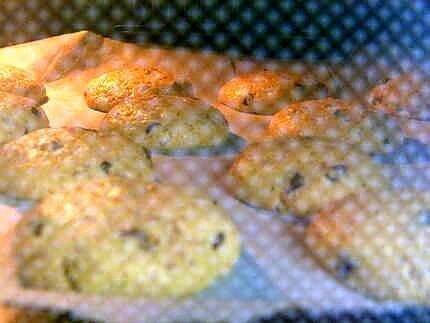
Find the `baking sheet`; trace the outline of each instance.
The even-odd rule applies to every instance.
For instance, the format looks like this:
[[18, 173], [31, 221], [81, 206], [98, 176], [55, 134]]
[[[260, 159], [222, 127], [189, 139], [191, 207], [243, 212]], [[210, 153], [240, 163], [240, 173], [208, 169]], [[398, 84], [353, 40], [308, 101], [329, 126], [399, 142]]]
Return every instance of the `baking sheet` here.
[[[276, 311], [298, 306], [314, 311], [368, 308], [381, 309], [400, 306], [392, 303], [376, 303], [342, 286], [317, 266], [299, 242], [304, 227], [289, 217], [281, 219], [268, 212], [257, 211], [237, 201], [225, 192], [220, 179], [231, 161], [231, 157], [196, 157], [178, 158], [157, 156], [154, 163], [157, 171], [168, 181], [198, 185], [219, 201], [227, 209], [241, 231], [243, 243], [243, 253], [238, 264], [231, 273], [206, 290], [192, 298], [179, 301], [130, 300], [118, 297], [95, 297], [20, 289], [14, 277], [14, 268], [11, 262], [9, 244], [14, 225], [21, 215], [19, 211], [29, 207], [29, 202], [14, 201], [6, 197], [0, 197], [0, 232], [10, 232], [0, 236], [4, 239], [0, 257], [0, 271], [1, 301], [71, 312], [81, 317], [111, 322], [166, 322], [199, 320], [207, 322], [225, 321], [234, 322], [245, 322], [255, 316], [268, 315]], [[83, 97], [86, 81], [109, 70], [133, 63], [143, 66], [158, 66], [172, 72], [180, 78], [187, 79], [195, 83], [197, 95], [209, 102], [214, 102], [218, 89], [224, 82], [238, 73], [264, 68], [310, 72], [322, 79], [327, 79], [332, 91], [336, 91], [350, 71], [331, 66], [293, 62], [257, 62], [249, 60], [232, 60], [224, 56], [180, 50], [169, 50], [157, 48], [143, 48], [106, 39], [101, 40], [86, 32], [82, 32], [0, 50], [0, 62], [29, 69], [40, 78], [47, 81], [47, 90], [50, 100], [44, 107], [53, 127], [66, 126], [79, 126], [89, 128], [97, 128], [103, 114], [87, 108]], [[428, 158], [412, 159], [417, 165], [410, 165], [411, 158], [405, 156], [403, 165], [385, 167], [397, 187], [412, 186], [423, 189], [429, 181]], [[271, 118], [240, 113], [223, 106], [217, 105], [229, 121], [232, 131], [251, 141], [260, 138]], [[411, 121], [401, 121], [410, 126], [409, 135], [427, 141], [430, 137], [421, 129], [430, 127], [424, 122], [417, 128]], [[346, 86], [342, 96], [347, 97], [358, 90]], [[96, 39], [96, 46], [89, 45], [88, 39]], [[19, 53], [13, 57], [9, 53]], [[400, 162], [393, 160], [385, 162]]]

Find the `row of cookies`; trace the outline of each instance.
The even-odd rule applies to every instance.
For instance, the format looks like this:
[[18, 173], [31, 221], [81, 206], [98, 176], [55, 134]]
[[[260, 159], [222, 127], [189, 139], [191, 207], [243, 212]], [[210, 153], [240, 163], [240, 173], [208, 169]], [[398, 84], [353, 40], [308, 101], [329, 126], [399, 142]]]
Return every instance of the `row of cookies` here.
[[[314, 99], [336, 96], [333, 89], [329, 90], [328, 84], [324, 84], [308, 74], [299, 75], [293, 72], [264, 70], [263, 71], [239, 75], [230, 80], [221, 87], [217, 100], [221, 104], [241, 112], [264, 115], [272, 115], [278, 112], [286, 106], [293, 103]], [[362, 98], [356, 98], [363, 105], [374, 110], [396, 115], [400, 117], [428, 120], [427, 106], [430, 99], [430, 85], [428, 77], [420, 69], [411, 72], [398, 75], [394, 77], [385, 79], [375, 85], [371, 91]]]
[[[429, 194], [410, 190], [400, 191], [395, 189], [382, 166], [371, 158], [374, 154], [390, 152], [404, 141], [405, 137], [397, 123], [390, 115], [400, 111], [393, 108], [393, 100], [376, 100], [378, 107], [328, 98], [292, 103], [274, 109], [269, 97], [273, 92], [265, 92], [262, 85], [260, 95], [263, 100], [251, 106], [248, 99], [224, 102], [237, 110], [261, 114], [266, 105], [268, 114], [275, 112], [264, 138], [251, 144], [235, 158], [227, 177], [227, 188], [237, 199], [252, 207], [272, 211], [281, 216], [289, 213], [306, 220], [307, 225], [304, 242], [310, 252], [319, 263], [340, 281], [372, 298], [415, 303], [426, 303], [430, 294], [428, 270], [430, 260], [426, 252], [428, 245]], [[227, 97], [245, 95], [255, 92], [257, 81], [248, 86], [249, 76], [228, 83], [221, 92], [220, 99], [225, 101]], [[408, 102], [415, 93], [399, 91], [402, 95], [396, 102]], [[381, 91], [380, 86], [372, 91], [372, 96]], [[243, 109], [243, 105], [254, 111]]]
[[230, 191], [238, 199], [251, 206], [273, 211], [279, 215], [292, 214], [311, 224], [306, 227], [305, 243], [312, 255], [331, 273], [341, 282], [373, 298], [415, 303], [427, 303], [430, 287], [428, 276], [429, 259], [426, 251], [430, 242], [428, 238], [429, 208], [429, 193], [422, 193], [412, 190], [400, 191], [394, 188], [384, 169], [365, 154], [348, 144], [319, 138], [291, 138], [283, 137], [254, 143], [247, 148], [236, 158], [229, 171], [227, 185]]
[[239, 256], [240, 248], [238, 232], [227, 213], [212, 200], [192, 187], [181, 187], [156, 182], [151, 160], [147, 150], [114, 132], [99, 132], [75, 128], [48, 128], [35, 131], [2, 146], [0, 190], [20, 198], [40, 200], [35, 207], [25, 214], [17, 229], [15, 248], [20, 280], [25, 287], [114, 295], [165, 297], [178, 297], [196, 292], [208, 286], [219, 276], [227, 273], [234, 265]]
[[[13, 67], [5, 66], [0, 69], [0, 84], [4, 90], [11, 91], [2, 96], [3, 103], [0, 112], [4, 117], [0, 125], [0, 134], [4, 134], [1, 148], [0, 172], [3, 179], [0, 183], [0, 192], [11, 195], [19, 199], [39, 199], [59, 189], [66, 189], [84, 180], [110, 175], [128, 178], [140, 177], [153, 181], [150, 151], [159, 149], [169, 151], [179, 149], [208, 148], [220, 145], [227, 140], [230, 134], [228, 124], [219, 111], [198, 99], [187, 95], [192, 95], [191, 87], [177, 82], [166, 72], [153, 68], [133, 68], [106, 73], [90, 82], [85, 95], [90, 108], [108, 111], [98, 131], [75, 128], [48, 128], [49, 123], [40, 105], [47, 100], [44, 87], [27, 73]], [[26, 104], [27, 100], [32, 104]]]
[[[351, 181], [352, 185], [346, 184], [342, 180], [340, 185], [332, 191], [337, 191], [341, 193], [337, 195], [328, 194], [327, 198], [328, 196], [327, 203], [329, 203], [333, 197], [333, 199], [338, 199], [343, 197], [347, 192], [348, 194], [348, 189], [354, 191], [355, 188], [360, 188], [366, 187], [366, 181], [360, 180], [360, 172], [356, 172], [355, 168], [359, 168], [360, 165], [369, 165], [366, 160], [359, 159], [362, 157], [359, 153], [357, 161], [353, 158], [352, 159], [353, 163], [355, 160], [355, 164], [349, 165], [338, 164], [330, 166], [328, 170], [324, 175], [324, 177], [335, 182], [339, 181], [339, 177], [341, 178], [346, 174], [347, 179]], [[303, 213], [306, 214], [315, 210], [315, 206], [312, 204], [313, 202], [308, 203], [308, 196], [314, 196], [314, 200], [316, 200], [316, 209], [322, 205], [318, 205], [318, 194], [320, 194], [320, 190], [318, 184], [309, 191], [301, 191], [304, 192], [302, 200], [306, 201], [304, 203], [304, 208], [302, 208], [303, 202], [298, 202], [299, 208], [298, 206], [299, 211], [303, 209]], [[302, 186], [304, 187], [305, 179], [306, 177], [306, 184], [308, 181], [308, 175], [304, 176], [299, 172], [294, 172], [294, 174], [289, 182], [290, 186], [286, 195], [293, 193], [296, 191], [300, 191]], [[301, 169], [302, 163], [306, 163], [309, 159], [309, 154], [305, 153], [302, 155], [306, 156], [302, 159], [298, 158], [298, 163], [295, 165]], [[336, 118], [341, 117], [341, 122], [348, 121], [348, 113], [351, 114], [350, 112], [346, 112], [346, 118], [341, 113], [333, 111], [333, 114]], [[312, 152], [310, 155], [312, 155], [315, 150], [318, 151], [317, 147], [325, 144], [318, 143], [314, 145], [311, 139], [312, 144], [309, 145], [312, 147], [306, 147]], [[323, 146], [319, 152], [324, 156], [330, 152], [333, 147], [328, 148]], [[288, 200], [288, 199], [294, 203], [298, 200], [295, 196], [289, 198], [288, 197], [281, 198], [281, 200]], [[320, 179], [314, 180], [315, 176], [311, 173], [309, 176], [312, 180], [309, 182], [314, 183], [318, 183]], [[350, 167], [352, 169], [353, 179], [349, 178]], [[154, 98], [153, 96], [149, 96], [150, 100], [142, 100], [143, 102], [153, 100]], [[301, 146], [303, 143], [295, 144], [293, 142], [292, 146]], [[235, 185], [236, 188], [240, 188], [247, 185]], [[379, 138], [384, 144], [385, 138]], [[379, 176], [380, 172], [376, 170], [375, 174]], [[378, 177], [375, 183], [381, 183]], [[370, 173], [366, 169], [363, 174]], [[270, 169], [271, 165], [270, 164], [265, 168]], [[274, 158], [277, 159], [284, 157], [280, 156]], [[313, 166], [308, 169], [312, 172]], [[133, 104], [137, 101], [131, 100], [132, 104]], [[347, 150], [345, 151], [350, 151], [349, 148], [343, 148]], [[324, 162], [322, 166], [327, 166]], [[126, 106], [130, 106], [129, 102]], [[270, 150], [267, 154], [270, 155]], [[374, 172], [370, 171], [371, 175]], [[325, 129], [328, 128], [326, 124]], [[159, 99], [156, 96], [155, 99]], [[267, 178], [264, 175], [263, 178]], [[265, 187], [263, 184], [261, 187]], [[308, 192], [314, 192], [311, 194]], [[307, 203], [310, 207], [306, 205]], [[303, 140], [307, 140], [306, 138]], [[369, 168], [373, 168], [373, 166]], [[372, 179], [370, 182], [372, 183]], [[270, 195], [270, 193], [266, 195]]]
[[[155, 178], [150, 153], [144, 146], [122, 135], [120, 131], [103, 130], [99, 131], [77, 128], [41, 128], [10, 140], [1, 146], [0, 191], [20, 199], [38, 200], [37, 204], [25, 214], [16, 229], [15, 254], [20, 281], [25, 287], [94, 294], [120, 295], [154, 297], [180, 297], [197, 292], [214, 282], [216, 278], [230, 271], [240, 255], [240, 241], [238, 231], [226, 212], [213, 200], [193, 187], [175, 186], [160, 182]], [[229, 127], [213, 108], [202, 106], [197, 101], [194, 115], [188, 120], [194, 124], [201, 118], [212, 119], [223, 127]], [[172, 100], [176, 103], [183, 98], [172, 96], [159, 96], [160, 100]], [[181, 109], [176, 109], [173, 123], [181, 122]], [[190, 131], [187, 136], [197, 137]]]

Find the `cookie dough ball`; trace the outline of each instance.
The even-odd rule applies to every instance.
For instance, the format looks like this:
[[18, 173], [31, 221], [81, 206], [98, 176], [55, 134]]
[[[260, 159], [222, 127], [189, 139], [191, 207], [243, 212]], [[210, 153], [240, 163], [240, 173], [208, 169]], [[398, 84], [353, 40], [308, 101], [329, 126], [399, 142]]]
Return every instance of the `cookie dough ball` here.
[[430, 243], [430, 194], [413, 191], [392, 192], [387, 191], [378, 193], [362, 193], [351, 196], [335, 203], [318, 215], [307, 229], [306, 238], [306, 243], [310, 251], [322, 265], [332, 273], [338, 280], [375, 298], [407, 302], [428, 303], [430, 294], [430, 278], [428, 271], [430, 264], [430, 257], [428, 250]]
[[0, 192], [22, 199], [38, 199], [57, 190], [69, 188], [85, 180], [111, 175], [115, 175], [127, 178], [133, 178], [140, 177], [142, 181], [149, 181], [153, 179], [152, 165], [148, 151], [142, 147], [137, 145], [118, 134], [110, 133], [98, 133], [94, 131], [77, 128], [47, 128], [35, 131], [0, 147]]
[[43, 84], [38, 81], [29, 73], [23, 70], [13, 66], [5, 65], [0, 65], [0, 91], [26, 97], [30, 99], [34, 100], [37, 105], [40, 105], [48, 101], [45, 88]]
[[128, 105], [119, 105], [114, 108], [106, 115], [101, 124], [100, 130], [116, 130], [130, 138], [137, 143], [152, 149], [165, 149], [169, 150], [182, 149], [189, 149], [216, 146], [222, 144], [229, 137], [229, 129], [227, 121], [219, 111], [199, 99], [175, 96], [158, 96], [151, 99], [145, 100]]
[[38, 129], [49, 127], [49, 122], [42, 108], [39, 107], [34, 101], [24, 97], [11, 94], [4, 92], [0, 92], [0, 145], [5, 143]]
[[193, 92], [191, 85], [189, 83], [176, 81], [174, 77], [166, 72], [155, 68], [142, 68], [134, 67], [132, 68], [126, 68], [105, 73], [89, 82], [85, 94], [85, 99], [89, 108], [103, 112], [108, 112], [116, 105], [158, 95], [177, 95], [192, 96]]
[[306, 216], [318, 211], [333, 201], [340, 199], [358, 190], [380, 191], [389, 187], [389, 181], [382, 173], [382, 169], [368, 157], [343, 143], [310, 138], [285, 138], [281, 140], [269, 140], [251, 144], [239, 154], [229, 170], [227, 185], [234, 196], [240, 200], [250, 205], [282, 213], [292, 212], [295, 216]]
[[78, 292], [88, 294], [139, 296], [158, 298], [185, 296], [199, 291], [210, 285], [218, 276], [228, 273], [239, 257], [240, 247], [237, 230], [223, 209], [196, 188], [184, 186], [152, 184], [146, 185], [139, 180], [126, 180], [112, 177], [89, 182], [77, 186], [73, 189], [51, 195], [29, 212], [18, 226], [15, 248], [20, 280], [26, 287]]
[[237, 76], [226, 83], [220, 90], [218, 98], [218, 102], [236, 110], [244, 112], [266, 115], [274, 114], [287, 104], [308, 99], [317, 98], [326, 96], [328, 91], [325, 85], [307, 76], [300, 77], [296, 75], [286, 73], [267, 71], [253, 73]]
[[330, 98], [313, 100], [296, 103], [290, 105], [274, 115], [269, 125], [267, 133], [269, 137], [318, 137], [348, 143], [369, 154], [378, 153], [385, 153], [392, 152], [404, 139], [401, 129], [396, 121], [385, 114], [381, 112], [377, 112], [363, 108], [363, 106], [354, 103]]
[[386, 79], [380, 84], [373, 88], [368, 97], [368, 103], [372, 108], [402, 117], [419, 119], [429, 121], [430, 119], [430, 113], [428, 109], [428, 106], [430, 102], [430, 80], [421, 73], [415, 72], [417, 73], [411, 73], [403, 74], [391, 79]]

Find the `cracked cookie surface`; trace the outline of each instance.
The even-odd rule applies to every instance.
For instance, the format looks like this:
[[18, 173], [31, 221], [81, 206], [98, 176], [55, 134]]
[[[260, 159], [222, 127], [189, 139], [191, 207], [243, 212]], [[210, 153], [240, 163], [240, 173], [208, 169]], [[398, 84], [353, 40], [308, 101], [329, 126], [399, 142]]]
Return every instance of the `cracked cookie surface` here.
[[87, 104], [89, 108], [103, 112], [108, 112], [115, 106], [119, 104], [140, 100], [157, 95], [179, 95], [192, 96], [193, 90], [190, 83], [177, 81], [172, 75], [162, 70], [153, 67], [145, 68], [133, 67], [108, 72], [90, 81], [84, 94]]

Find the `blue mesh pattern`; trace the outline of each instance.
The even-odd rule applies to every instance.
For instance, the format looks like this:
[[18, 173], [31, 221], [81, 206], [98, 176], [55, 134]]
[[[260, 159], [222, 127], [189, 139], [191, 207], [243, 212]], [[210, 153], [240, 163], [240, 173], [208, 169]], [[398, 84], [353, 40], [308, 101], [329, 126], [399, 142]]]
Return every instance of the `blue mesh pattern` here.
[[[341, 98], [354, 99], [362, 103], [366, 99], [361, 94], [381, 82], [383, 77], [387, 77], [386, 66], [393, 74], [418, 69], [426, 75], [430, 74], [430, 2], [425, 0], [373, 0], [361, 1], [347, 0], [271, 1], [257, 0], [253, 1], [237, 0], [218, 1], [214, 0], [150, 0], [126, 0], [122, 1], [106, 0], [85, 1], [81, 0], [23, 0], [0, 2], [0, 19], [2, 23], [0, 42], [1, 47], [83, 30], [88, 30], [107, 37], [144, 46], [158, 46], [177, 49], [183, 48], [229, 55], [235, 73], [235, 59], [245, 57], [260, 60], [271, 59], [315, 62], [338, 68], [333, 83], [345, 90]], [[253, 300], [276, 301], [282, 298], [282, 294], [247, 252], [243, 251], [239, 261], [231, 272], [216, 283], [195, 296], [195, 300], [214, 299], [225, 300], [234, 295], [236, 300]], [[430, 309], [416, 306], [383, 313], [370, 311], [313, 313], [300, 308], [288, 308], [284, 311], [263, 317], [256, 317], [249, 323], [266, 322], [430, 322]], [[429, 164], [430, 160], [430, 147], [422, 140], [408, 138], [389, 153], [371, 156], [381, 165]], [[400, 187], [405, 180], [411, 182], [419, 190], [428, 188], [428, 175], [418, 179], [415, 172], [412, 179], [401, 172], [392, 182]], [[425, 115], [421, 120], [428, 121], [429, 104], [422, 107]], [[289, 268], [288, 259], [278, 259], [275, 252], [273, 259], [280, 263], [285, 262]], [[251, 223], [249, 227], [258, 235], [258, 226]], [[57, 320], [69, 320], [71, 315], [66, 313]], [[315, 286], [303, 285], [310, 290]], [[219, 156], [225, 152], [220, 149]]]

